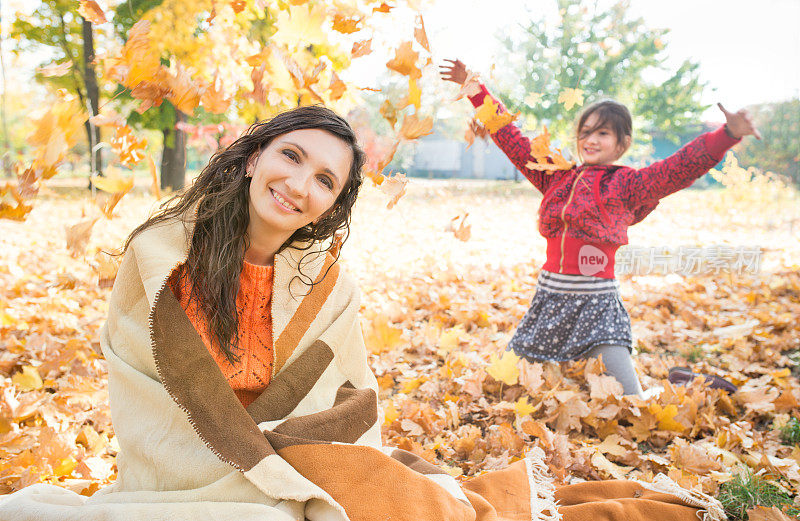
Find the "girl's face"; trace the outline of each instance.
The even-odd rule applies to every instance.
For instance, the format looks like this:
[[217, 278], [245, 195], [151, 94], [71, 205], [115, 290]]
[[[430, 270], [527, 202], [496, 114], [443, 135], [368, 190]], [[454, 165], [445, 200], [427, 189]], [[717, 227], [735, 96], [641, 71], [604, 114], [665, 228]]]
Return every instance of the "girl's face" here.
[[587, 135], [586, 131], [595, 127], [598, 123], [598, 114], [595, 112], [588, 116], [584, 124], [579, 130], [577, 144], [579, 153], [585, 164], [592, 165], [600, 165], [611, 164], [621, 157], [628, 148], [629, 137], [624, 141], [620, 141], [612, 129], [605, 124]]
[[252, 176], [249, 191], [250, 232], [254, 234], [271, 234], [287, 239], [297, 230], [319, 219], [331, 208], [348, 180], [353, 156], [352, 150], [347, 143], [332, 134], [320, 129], [302, 129], [283, 134], [272, 140], [268, 146], [250, 160], [247, 170]]

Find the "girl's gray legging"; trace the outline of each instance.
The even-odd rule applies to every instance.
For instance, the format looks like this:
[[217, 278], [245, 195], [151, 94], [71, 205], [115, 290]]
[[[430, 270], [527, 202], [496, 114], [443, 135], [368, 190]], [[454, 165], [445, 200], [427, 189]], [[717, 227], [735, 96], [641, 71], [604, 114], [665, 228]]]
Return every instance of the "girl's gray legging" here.
[[602, 360], [606, 368], [606, 374], [610, 375], [616, 378], [623, 386], [624, 394], [629, 395], [642, 395], [642, 389], [631, 358], [629, 349], [625, 346], [617, 345], [604, 344], [595, 346], [585, 353], [582, 358], [595, 358], [602, 355]]

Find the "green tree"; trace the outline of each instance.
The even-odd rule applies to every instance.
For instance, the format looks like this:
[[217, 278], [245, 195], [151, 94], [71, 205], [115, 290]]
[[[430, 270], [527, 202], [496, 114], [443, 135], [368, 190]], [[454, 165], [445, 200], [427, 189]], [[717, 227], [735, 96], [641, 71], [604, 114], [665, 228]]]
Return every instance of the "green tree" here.
[[[15, 52], [23, 52], [47, 48], [55, 59], [42, 64], [44, 65], [71, 63], [67, 73], [59, 76], [47, 76], [38, 72], [36, 76], [36, 80], [57, 89], [65, 89], [75, 95], [84, 109], [88, 109], [90, 116], [99, 112], [99, 88], [93, 62], [95, 58], [93, 29], [91, 22], [76, 14], [76, 2], [69, 0], [43, 0], [37, 9], [28, 17], [18, 17], [12, 25], [10, 33], [12, 39], [17, 42]], [[102, 150], [94, 147], [101, 141], [100, 129], [86, 120], [85, 125], [89, 154], [90, 174], [102, 174]]]
[[751, 166], [787, 176], [796, 186], [800, 187], [800, 99], [795, 98], [784, 102], [759, 105], [747, 108], [754, 114], [756, 123], [762, 136], [762, 140], [746, 139], [737, 147], [736, 152], [741, 165], [747, 167]]
[[[547, 24], [536, 17], [526, 24], [522, 35], [509, 34], [500, 39], [509, 53], [509, 65], [500, 70], [507, 86], [498, 93], [509, 109], [522, 112], [528, 125], [547, 125], [553, 135], [563, 143], [572, 141], [573, 125], [580, 108], [574, 107], [568, 110], [558, 101], [559, 95], [565, 88], [577, 88], [585, 91], [585, 104], [604, 98], [616, 99], [628, 106], [634, 116], [634, 139], [639, 145], [650, 142], [646, 132], [651, 129], [659, 129], [669, 138], [676, 141], [679, 135], [697, 123], [700, 114], [708, 107], [699, 102], [704, 86], [698, 78], [698, 64], [687, 61], [670, 74], [664, 65], [666, 51], [662, 39], [668, 30], [656, 30], [646, 27], [643, 19], [629, 17], [628, 0], [621, 0], [606, 10], [596, 10], [596, 2], [567, 0], [556, 0], [560, 19], [557, 24]], [[660, 72], [670, 77], [656, 83], [646, 78]], [[537, 101], [531, 94], [542, 95]]]

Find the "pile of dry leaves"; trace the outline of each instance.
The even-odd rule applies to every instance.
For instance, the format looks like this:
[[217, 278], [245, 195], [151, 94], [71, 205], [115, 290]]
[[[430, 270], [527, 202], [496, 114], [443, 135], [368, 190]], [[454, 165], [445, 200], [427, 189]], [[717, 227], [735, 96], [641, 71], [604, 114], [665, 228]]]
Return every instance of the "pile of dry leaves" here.
[[[638, 350], [636, 362], [645, 387], [664, 386], [664, 392], [649, 401], [621, 396], [621, 386], [595, 361], [560, 364], [528, 363], [503, 350], [533, 296], [544, 243], [535, 233], [536, 196], [524, 185], [413, 184], [394, 210], [386, 210], [383, 193], [368, 188], [359, 203], [343, 262], [362, 284], [364, 333], [381, 389], [385, 443], [413, 451], [457, 476], [469, 476], [519, 460], [533, 445], [543, 447], [553, 474], [563, 481], [628, 477], [647, 479], [662, 471], [683, 485], [713, 493], [743, 465], [796, 496], [800, 489], [800, 447], [782, 444], [778, 431], [791, 417], [800, 418], [800, 382], [798, 378], [800, 272], [785, 260], [797, 254], [789, 240], [774, 248], [760, 274], [700, 274], [689, 277], [620, 277], [625, 303], [630, 311]], [[23, 223], [0, 222], [4, 243], [0, 263], [0, 492], [9, 492], [39, 481], [53, 482], [88, 495], [115, 478], [116, 445], [107, 402], [106, 371], [97, 340], [104, 316], [114, 262], [97, 250], [117, 247], [128, 232], [144, 218], [153, 199], [135, 192], [121, 202], [114, 220], [104, 219], [90, 203], [73, 196], [46, 196]], [[678, 233], [679, 239], [704, 243], [709, 224], [724, 222], [707, 195], [681, 194], [671, 197], [631, 238], [647, 237], [652, 241], [675, 237], [674, 212], [691, 211], [697, 218]], [[723, 376], [740, 387], [732, 396], [696, 382], [687, 387], [673, 387], [665, 380], [668, 368], [678, 365]], [[794, 222], [751, 209], [764, 218], [749, 228], [775, 244], [795, 234]], [[91, 236], [70, 255], [64, 232], [52, 223], [75, 224], [98, 217]], [[452, 217], [469, 211], [471, 239], [453, 237]], [[739, 229], [720, 226], [713, 230], [718, 240], [745, 241]]]

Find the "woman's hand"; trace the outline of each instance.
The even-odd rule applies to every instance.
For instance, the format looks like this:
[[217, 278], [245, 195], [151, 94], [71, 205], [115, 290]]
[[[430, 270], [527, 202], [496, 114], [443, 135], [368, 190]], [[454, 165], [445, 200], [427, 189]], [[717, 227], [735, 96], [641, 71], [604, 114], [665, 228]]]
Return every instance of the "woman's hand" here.
[[718, 106], [725, 116], [727, 129], [730, 135], [734, 138], [739, 139], [747, 135], [752, 135], [760, 140], [761, 136], [758, 130], [753, 123], [751, 115], [743, 108], [735, 113], [732, 113], [726, 110], [720, 102]]
[[445, 59], [444, 62], [450, 62], [450, 65], [440, 65], [440, 74], [443, 80], [452, 81], [458, 84], [463, 85], [467, 77], [467, 70], [463, 62], [457, 59], [455, 60]]

